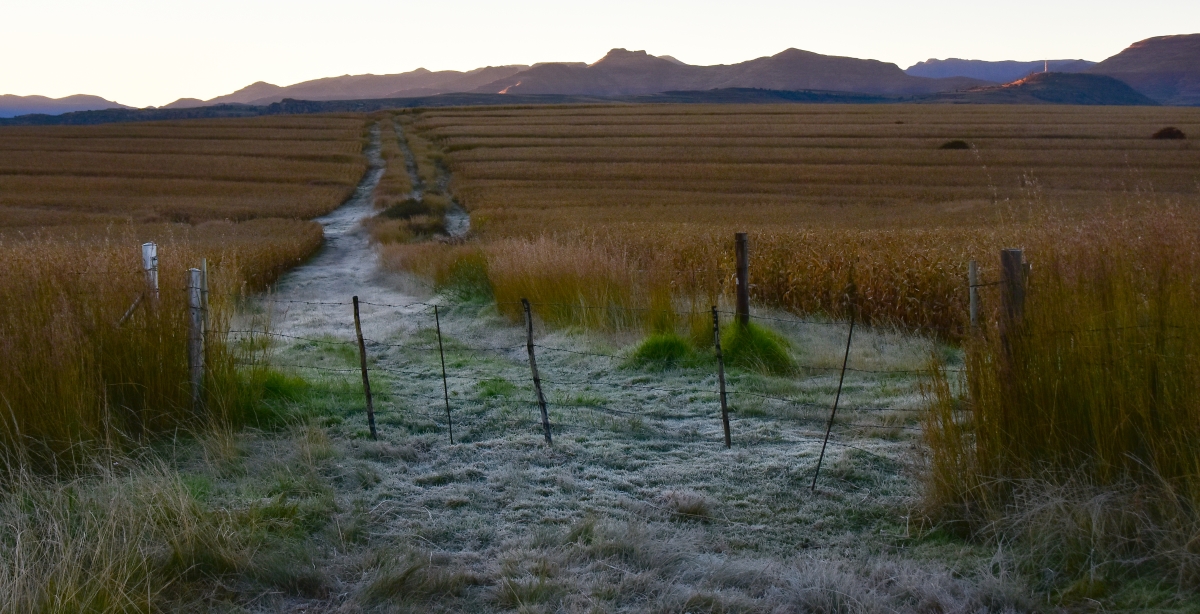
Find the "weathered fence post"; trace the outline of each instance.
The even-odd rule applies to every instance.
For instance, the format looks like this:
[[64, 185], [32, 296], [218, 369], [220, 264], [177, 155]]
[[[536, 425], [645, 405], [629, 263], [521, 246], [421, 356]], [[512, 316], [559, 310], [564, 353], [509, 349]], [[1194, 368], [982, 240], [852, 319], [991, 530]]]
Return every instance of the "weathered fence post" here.
[[202, 415], [204, 410], [203, 396], [204, 362], [204, 344], [201, 270], [193, 268], [187, 271], [187, 285], [189, 316], [188, 354], [189, 374], [193, 412], [198, 416]]
[[1023, 249], [1002, 249], [1001, 254], [1001, 313], [999, 325], [999, 332], [1002, 346], [1006, 354], [1011, 357], [1012, 343], [1012, 336], [1016, 331], [1023, 316], [1025, 304], [1027, 270], [1023, 258]]
[[724, 433], [725, 444], [727, 448], [731, 448], [731, 433], [727, 400], [727, 394], [722, 350], [721, 345], [719, 319], [719, 313], [716, 306], [712, 306], [712, 311], [715, 353], [717, 361], [720, 399], [722, 420]]
[[1026, 268], [1023, 257], [1023, 249], [1004, 249], [1001, 253], [1002, 295], [1001, 293], [1003, 317], [1010, 323], [1015, 323], [1023, 317], [1026, 292]]
[[851, 270], [851, 282], [848, 290], [850, 321], [846, 347], [837, 390], [834, 403], [827, 424], [827, 428], [811, 486], [809, 492], [815, 492], [815, 488], [824, 457], [839, 403], [844, 381], [845, 373], [847, 369], [849, 353], [856, 321], [857, 309], [857, 293], [853, 278], [853, 270]]
[[156, 304], [159, 298], [158, 261], [157, 245], [151, 241], [142, 245], [143, 270], [144, 270], [147, 288], [147, 294], [153, 304]]
[[739, 325], [746, 327], [749, 323], [749, 314], [748, 243], [747, 233], [742, 232], [735, 235], [736, 243], [737, 276], [736, 285], [736, 320]]
[[537, 399], [540, 409], [545, 438], [548, 444], [552, 444], [552, 438], [547, 408], [536, 363], [533, 339], [533, 322], [530, 302], [523, 297], [521, 300], [525, 315], [527, 332], [527, 350]]
[[360, 358], [360, 364], [366, 403], [366, 409], [370, 433], [372, 440], [378, 440], [375, 422], [373, 408], [373, 402], [368, 373], [367, 360], [364, 337], [362, 333], [359, 309], [359, 299], [357, 295], [352, 298], [356, 334], [359, 348]]
[[970, 325], [972, 332], [978, 328], [979, 300], [979, 287], [978, 268], [977, 261], [973, 259], [969, 261], [968, 282], [969, 280], [969, 293]]
[[434, 305], [435, 324], [437, 334], [442, 373], [444, 396], [450, 443], [454, 444], [452, 422], [450, 405], [448, 395], [448, 387], [441, 330], [440, 329], [440, 319], [437, 305]]
[[201, 270], [201, 288], [203, 316], [203, 327], [202, 331], [206, 336], [209, 329], [209, 288], [208, 273], [207, 258], [203, 258]]

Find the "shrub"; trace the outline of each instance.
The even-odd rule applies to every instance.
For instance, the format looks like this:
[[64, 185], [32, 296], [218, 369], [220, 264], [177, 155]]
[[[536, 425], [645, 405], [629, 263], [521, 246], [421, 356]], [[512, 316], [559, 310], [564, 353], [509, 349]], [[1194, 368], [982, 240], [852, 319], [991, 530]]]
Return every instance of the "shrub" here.
[[735, 322], [723, 331], [721, 342], [724, 361], [728, 365], [757, 370], [773, 374], [783, 374], [791, 372], [795, 369], [795, 363], [789, 352], [789, 344], [785, 339], [776, 333], [753, 323], [742, 325]]
[[409, 198], [388, 207], [382, 213], [383, 216], [391, 219], [409, 219], [419, 215], [429, 215], [431, 211], [430, 207], [421, 200], [413, 198]]
[[687, 340], [674, 333], [661, 333], [651, 335], [641, 342], [629, 358], [628, 364], [637, 367], [646, 367], [662, 370], [687, 366], [696, 362], [696, 354]]
[[967, 150], [971, 148], [970, 144], [963, 140], [956, 139], [948, 141], [939, 146], [939, 149], [948, 150]]
[[1151, 138], [1162, 140], [1183, 140], [1187, 138], [1185, 133], [1177, 127], [1164, 127], [1153, 134]]

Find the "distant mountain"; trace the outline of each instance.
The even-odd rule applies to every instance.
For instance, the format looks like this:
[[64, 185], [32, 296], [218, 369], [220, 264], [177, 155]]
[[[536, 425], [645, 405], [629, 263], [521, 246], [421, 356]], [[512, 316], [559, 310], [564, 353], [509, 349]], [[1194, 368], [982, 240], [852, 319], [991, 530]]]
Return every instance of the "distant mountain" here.
[[1012, 82], [1038, 72], [1076, 73], [1084, 71], [1097, 63], [1085, 60], [1075, 59], [1024, 62], [1020, 61], [990, 61], [950, 58], [948, 59], [931, 59], [916, 64], [905, 69], [906, 73], [913, 76], [932, 78], [967, 77], [1001, 84]]
[[1135, 43], [1120, 53], [1101, 62], [1087, 71], [1092, 74], [1105, 75], [1120, 79], [1141, 93], [1162, 103], [1173, 105], [1200, 105], [1200, 34], [1160, 36]]
[[698, 91], [723, 88], [751, 88], [792, 91], [809, 90], [835, 91], [883, 95], [915, 95], [963, 89], [982, 84], [979, 80], [962, 78], [932, 79], [907, 75], [897, 65], [878, 61], [823, 55], [796, 49], [788, 49], [778, 54], [732, 65], [701, 66], [687, 65], [673, 58], [657, 57], [642, 51], [613, 49], [602, 59], [590, 65], [566, 64], [546, 64], [533, 67], [474, 90], [479, 93], [616, 96], [643, 95], [671, 91]]
[[1082, 105], [1158, 105], [1156, 101], [1138, 92], [1124, 82], [1108, 76], [1077, 73], [1040, 72], [1005, 85], [974, 88], [963, 92], [943, 93], [931, 98], [933, 102], [973, 103], [978, 104], [1059, 104]]
[[65, 113], [79, 111], [111, 109], [115, 108], [126, 109], [130, 107], [96, 96], [86, 95], [74, 95], [56, 99], [40, 96], [28, 96], [0, 95], [0, 118], [9, 118], [29, 114], [59, 115]]
[[287, 98], [309, 100], [353, 100], [423, 96], [470, 91], [480, 86], [514, 74], [529, 67], [522, 65], [486, 67], [465, 72], [455, 71], [430, 71], [423, 68], [405, 73], [386, 75], [348, 75], [312, 80], [284, 87], [262, 82], [257, 82], [230, 94], [204, 101], [193, 99], [180, 99], [164, 108], [187, 108], [217, 104], [240, 104], [267, 105]]

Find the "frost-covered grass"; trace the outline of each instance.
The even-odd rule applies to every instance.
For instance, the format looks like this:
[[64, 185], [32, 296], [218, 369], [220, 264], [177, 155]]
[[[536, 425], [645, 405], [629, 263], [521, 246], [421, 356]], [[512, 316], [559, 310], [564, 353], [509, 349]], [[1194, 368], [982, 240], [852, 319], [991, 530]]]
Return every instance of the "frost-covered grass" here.
[[[801, 374], [776, 376], [731, 368], [733, 449], [723, 448], [714, 363], [702, 360], [676, 369], [630, 366], [639, 339], [571, 331], [537, 332], [538, 355], [554, 436], [553, 447], [543, 441], [521, 328], [512, 326], [489, 306], [442, 310], [455, 444], [450, 446], [432, 315], [410, 315], [370, 348], [380, 441], [368, 439], [357, 373], [327, 371], [304, 373], [319, 382], [305, 404], [331, 449], [327, 479], [338, 510], [331, 522], [354, 536], [321, 555], [328, 597], [282, 592], [273, 603], [384, 611], [850, 611], [1024, 609], [1028, 598], [1023, 582], [1009, 574], [1006, 557], [921, 531], [911, 509], [917, 500], [917, 415], [918, 381], [913, 374], [848, 373], [839, 418], [816, 493], [808, 491], [838, 373], [822, 367], [841, 363], [846, 331], [840, 323], [773, 327], [788, 339]], [[919, 370], [937, 346], [929, 341], [860, 328], [850, 365], [879, 370]], [[277, 362], [350, 369], [355, 358], [336, 345], [301, 342], [276, 348]], [[790, 404], [744, 393], [799, 399], [812, 405]]]

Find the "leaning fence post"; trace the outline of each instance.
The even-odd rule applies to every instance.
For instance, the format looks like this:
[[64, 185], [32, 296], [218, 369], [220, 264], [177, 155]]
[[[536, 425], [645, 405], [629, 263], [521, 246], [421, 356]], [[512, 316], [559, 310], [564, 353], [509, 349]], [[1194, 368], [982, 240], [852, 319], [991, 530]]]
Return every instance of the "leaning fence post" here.
[[193, 268], [188, 270], [187, 283], [189, 317], [188, 358], [192, 405], [193, 413], [200, 417], [204, 410], [202, 389], [204, 376], [204, 345], [201, 285], [201, 270]]
[[736, 259], [737, 263], [736, 278], [736, 315], [737, 323], [743, 327], [749, 325], [749, 291], [748, 268], [748, 240], [747, 233], [742, 232], [735, 235], [736, 243]]
[[158, 267], [158, 262], [157, 245], [151, 241], [142, 245], [142, 251], [143, 267], [147, 288], [147, 293], [153, 304], [158, 302], [159, 296]]
[[857, 309], [857, 290], [852, 278], [849, 290], [850, 323], [845, 352], [835, 399], [827, 424], [827, 428], [811, 486], [809, 492], [815, 492], [815, 488], [824, 457], [839, 403], [848, 363], [848, 358], [855, 326]]
[[548, 444], [552, 444], [552, 438], [546, 403], [542, 389], [536, 362], [533, 338], [533, 323], [530, 302], [523, 297], [521, 300], [525, 315], [527, 332], [527, 347], [530, 365], [537, 399], [540, 409], [545, 438]]
[[969, 261], [968, 279], [969, 283], [969, 303], [970, 325], [972, 332], [978, 328], [979, 298], [979, 289], [978, 268], [977, 261], [973, 259]]
[[441, 362], [444, 396], [450, 442], [453, 446], [454, 441], [453, 436], [453, 430], [450, 405], [448, 395], [448, 388], [443, 346], [441, 330], [440, 329], [440, 319], [438, 311], [438, 306], [434, 305], [435, 324], [437, 333], [439, 354]]
[[713, 305], [712, 310], [715, 353], [717, 361], [721, 410], [725, 444], [727, 448], [731, 448], [731, 434], [727, 400], [727, 396], [725, 376], [722, 351], [720, 339], [719, 316], [717, 307]]
[[366, 403], [366, 409], [370, 433], [372, 440], [378, 440], [373, 409], [373, 403], [368, 373], [365, 343], [362, 333], [359, 310], [359, 299], [356, 294], [352, 300], [353, 304], [354, 318], [357, 339], [360, 352], [360, 362], [363, 385]]

